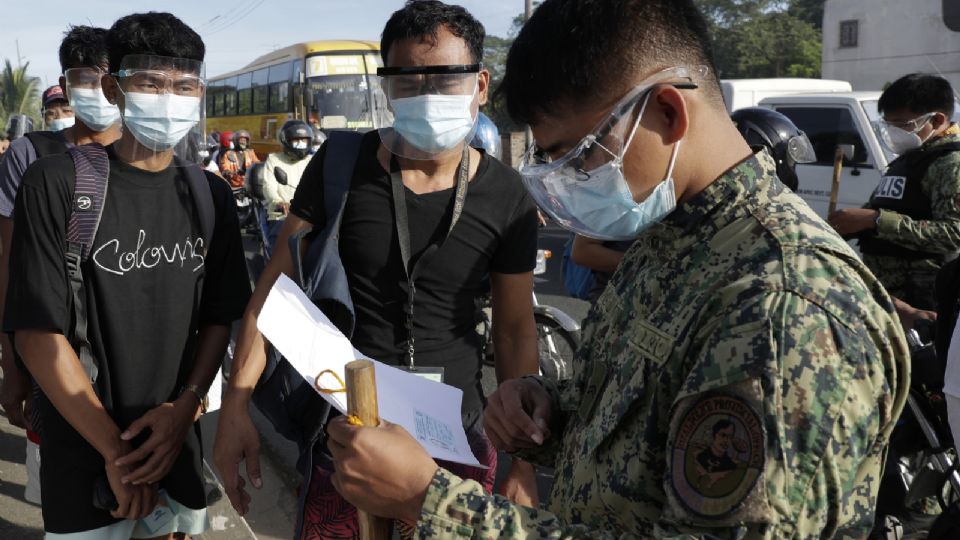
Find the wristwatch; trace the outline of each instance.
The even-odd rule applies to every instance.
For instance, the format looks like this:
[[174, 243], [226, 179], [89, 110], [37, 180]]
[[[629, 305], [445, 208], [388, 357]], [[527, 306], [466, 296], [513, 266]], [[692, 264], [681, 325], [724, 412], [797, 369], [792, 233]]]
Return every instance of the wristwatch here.
[[192, 384], [185, 385], [180, 389], [179, 396], [182, 396], [186, 392], [192, 392], [198, 399], [200, 406], [201, 414], [205, 414], [208, 408], [209, 400], [206, 392], [202, 391], [198, 385]]

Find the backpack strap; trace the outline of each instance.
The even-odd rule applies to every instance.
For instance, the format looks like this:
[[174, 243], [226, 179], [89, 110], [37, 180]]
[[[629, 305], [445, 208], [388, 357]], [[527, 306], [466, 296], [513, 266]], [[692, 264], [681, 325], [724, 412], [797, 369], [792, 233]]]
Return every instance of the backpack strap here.
[[[327, 236], [337, 236], [342, 216], [364, 134], [350, 131], [333, 131], [325, 142], [323, 169], [324, 219], [323, 230], [332, 229]], [[318, 261], [305, 260], [299, 248], [302, 240], [314, 231], [303, 230], [291, 235], [289, 240], [290, 252], [293, 259], [296, 282], [304, 288], [308, 277], [304, 272], [304, 266], [309, 268]]]
[[197, 211], [204, 243], [203, 250], [207, 252], [212, 238], [216, 220], [216, 213], [210, 185], [205, 173], [197, 164], [188, 164], [175, 157], [177, 167], [182, 167]]
[[97, 380], [98, 369], [87, 334], [88, 328], [86, 298], [81, 267], [81, 263], [88, 259], [101, 217], [108, 187], [109, 171], [109, 159], [104, 147], [98, 144], [71, 147], [68, 152], [74, 163], [76, 174], [76, 181], [72, 207], [67, 226], [67, 250], [65, 255], [74, 309], [74, 325], [72, 343], [78, 354], [81, 364], [92, 382]]
[[327, 223], [331, 223], [331, 218], [339, 222], [342, 215], [343, 205], [349, 190], [364, 134], [351, 131], [335, 131], [330, 133], [326, 143], [325, 157], [323, 165], [323, 172], [325, 219]]

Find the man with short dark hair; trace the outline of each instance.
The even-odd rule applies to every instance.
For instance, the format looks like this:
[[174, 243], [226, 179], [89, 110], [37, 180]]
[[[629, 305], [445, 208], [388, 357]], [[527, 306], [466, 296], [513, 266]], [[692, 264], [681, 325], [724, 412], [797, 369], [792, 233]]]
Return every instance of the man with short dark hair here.
[[[106, 35], [110, 75], [102, 75], [102, 95], [122, 112], [123, 135], [104, 150], [92, 145], [41, 158], [26, 171], [16, 200], [5, 330], [13, 333], [18, 352], [42, 391], [36, 401], [43, 425], [41, 450], [44, 530], [58, 538], [171, 538], [174, 533], [197, 535], [208, 529], [199, 432], [195, 422], [203, 410], [204, 397], [225, 353], [232, 321], [238, 318], [250, 292], [232, 193], [219, 177], [204, 173], [175, 149], [200, 129], [205, 47], [199, 35], [171, 14], [150, 12], [119, 18]], [[77, 246], [77, 231], [87, 230], [91, 214], [103, 202], [92, 243]], [[91, 186], [107, 180], [96, 176], [108, 169], [108, 188], [101, 200]], [[76, 166], [73, 157], [84, 155], [94, 167]]]
[[[536, 142], [519, 168], [525, 184], [540, 207], [565, 227], [590, 238], [635, 240], [586, 320], [571, 380], [557, 384], [537, 375], [504, 382], [490, 399], [485, 416], [486, 431], [499, 448], [555, 467], [555, 482], [548, 510], [525, 508], [482, 493], [477, 485], [436, 466], [411, 436], [395, 425], [353, 426], [337, 418], [328, 427], [337, 488], [345, 498], [373, 515], [417, 520], [419, 538], [864, 538], [873, 526], [873, 508], [889, 434], [907, 398], [906, 344], [888, 295], [841, 238], [776, 177], [774, 160], [763, 149], [754, 154], [727, 114], [711, 57], [707, 25], [692, 0], [545, 0], [521, 30], [509, 52], [503, 86], [510, 115], [530, 125]], [[701, 484], [697, 456], [714, 441], [712, 430], [721, 420], [731, 422], [729, 456], [737, 467]]]
[[[49, 131], [30, 132], [24, 137], [14, 142], [6, 159], [0, 162], [0, 247], [0, 306], [4, 304], [9, 266], [9, 256], [13, 227], [14, 202], [24, 173], [29, 166], [40, 157], [63, 152], [76, 144], [99, 143], [107, 146], [119, 136], [119, 111], [116, 106], [107, 102], [100, 89], [100, 78], [107, 69], [106, 29], [75, 25], [67, 31], [58, 50], [62, 72], [58, 86], [51, 87], [43, 95], [44, 120]], [[26, 414], [26, 404], [30, 389], [28, 377], [22, 368], [15, 363], [12, 345], [7, 334], [0, 332], [0, 346], [5, 353], [0, 358], [4, 375], [0, 392], [0, 402], [11, 424], [27, 429], [29, 441], [39, 441], [39, 436]], [[28, 500], [40, 504], [40, 486], [33, 481], [33, 476], [29, 474], [26, 489]], [[32, 471], [37, 449], [28, 442], [28, 471]], [[69, 125], [62, 123], [69, 117]], [[3, 319], [0, 311], [0, 327]]]
[[898, 79], [883, 92], [877, 106], [882, 117], [879, 125], [882, 142], [899, 157], [891, 162], [865, 208], [841, 209], [830, 216], [830, 222], [841, 235], [859, 235], [864, 262], [880, 280], [891, 295], [917, 309], [936, 310], [935, 291], [936, 275], [948, 257], [960, 249], [960, 128], [952, 121], [955, 105], [954, 92], [948, 80], [935, 75], [911, 74]]
[[[485, 469], [460, 466], [455, 469], [492, 490], [498, 456], [482, 426], [483, 395], [480, 380], [482, 343], [476, 331], [475, 300], [492, 285], [495, 361], [499, 381], [538, 372], [537, 341], [532, 304], [537, 228], [535, 208], [514, 170], [470, 146], [481, 105], [486, 101], [490, 74], [482, 68], [484, 27], [462, 7], [430, 0], [409, 2], [387, 20], [380, 43], [385, 67], [379, 73], [384, 95], [377, 96], [374, 114], [393, 119], [361, 139], [358, 156], [345, 156], [329, 151], [329, 139], [307, 166], [292, 201], [272, 258], [260, 279], [241, 328], [229, 388], [224, 401], [214, 454], [233, 506], [243, 514], [249, 501], [237, 465], [245, 458], [252, 485], [258, 486], [257, 435], [248, 413], [250, 396], [265, 367], [265, 353], [255, 321], [268, 293], [280, 273], [294, 275], [288, 239], [295, 231], [322, 230], [329, 219], [324, 208], [324, 160], [348, 159], [356, 162], [339, 230], [339, 252], [357, 317], [351, 341], [362, 354], [388, 364], [434, 377], [463, 391], [462, 417], [471, 446]], [[334, 464], [321, 446], [316, 444], [314, 470], [309, 472], [302, 538], [354, 538], [358, 528], [355, 509], [336, 494], [331, 483]], [[532, 465], [515, 460], [501, 492], [526, 504], [537, 504]], [[412, 534], [410, 525], [400, 525], [405, 538]]]

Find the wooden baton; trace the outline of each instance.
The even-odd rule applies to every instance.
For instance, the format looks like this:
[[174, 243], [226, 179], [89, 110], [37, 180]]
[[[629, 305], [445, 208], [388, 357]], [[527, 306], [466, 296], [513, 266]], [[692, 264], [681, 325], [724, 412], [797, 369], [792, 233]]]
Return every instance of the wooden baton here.
[[838, 203], [838, 198], [842, 168], [844, 157], [844, 150], [838, 146], [835, 151], [832, 184], [827, 215], [828, 217], [836, 210]]
[[[345, 367], [345, 383], [347, 398], [347, 409], [348, 415], [357, 417], [364, 426], [378, 426], [380, 422], [378, 408], [375, 368], [373, 362], [369, 360], [358, 360], [348, 363]], [[360, 540], [388, 540], [390, 536], [390, 520], [371, 515], [358, 509]]]

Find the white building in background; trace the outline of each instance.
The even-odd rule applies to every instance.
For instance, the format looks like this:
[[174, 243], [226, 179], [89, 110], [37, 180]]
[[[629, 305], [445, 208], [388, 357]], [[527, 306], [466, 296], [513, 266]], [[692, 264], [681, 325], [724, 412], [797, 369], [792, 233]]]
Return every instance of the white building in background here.
[[918, 72], [942, 74], [960, 92], [960, 0], [826, 0], [823, 24], [822, 78], [848, 80], [855, 90], [882, 90], [885, 85], [908, 73]]

